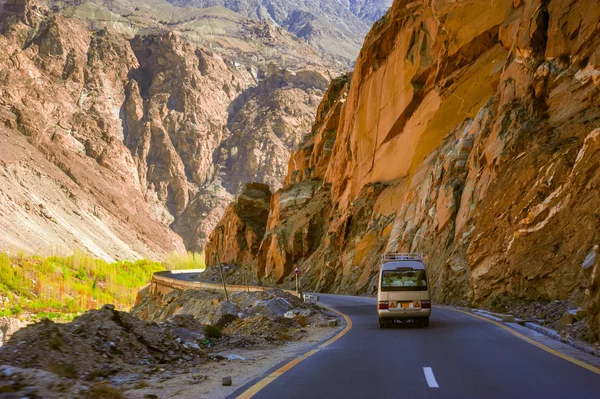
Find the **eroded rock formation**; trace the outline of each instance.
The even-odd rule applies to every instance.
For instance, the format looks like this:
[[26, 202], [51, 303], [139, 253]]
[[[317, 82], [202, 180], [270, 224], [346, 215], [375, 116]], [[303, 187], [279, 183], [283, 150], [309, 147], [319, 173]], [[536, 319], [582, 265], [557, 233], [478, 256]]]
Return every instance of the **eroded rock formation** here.
[[493, 0], [489, 2], [458, 1], [395, 1], [389, 13], [373, 27], [364, 44], [348, 89], [337, 90], [335, 81], [319, 111], [316, 124], [300, 149], [292, 155], [285, 187], [273, 196], [266, 234], [258, 254], [257, 274], [284, 283], [291, 280], [292, 266], [302, 267], [305, 287], [323, 292], [372, 293], [380, 255], [385, 250], [424, 252], [429, 269], [434, 298], [442, 302], [483, 304], [498, 296], [530, 300], [568, 299], [573, 305], [587, 307], [591, 340], [599, 338], [598, 257], [591, 256], [600, 240], [600, 31], [597, 24], [600, 12], [596, 1]]
[[253, 261], [265, 233], [271, 197], [269, 186], [264, 184], [254, 183], [247, 185], [243, 193], [238, 197], [237, 201], [229, 205], [221, 222], [216, 227], [211, 236], [211, 240], [219, 243], [220, 250], [217, 254], [212, 247], [206, 247], [205, 258], [211, 259], [211, 263], [222, 262], [240, 264], [246, 264]]

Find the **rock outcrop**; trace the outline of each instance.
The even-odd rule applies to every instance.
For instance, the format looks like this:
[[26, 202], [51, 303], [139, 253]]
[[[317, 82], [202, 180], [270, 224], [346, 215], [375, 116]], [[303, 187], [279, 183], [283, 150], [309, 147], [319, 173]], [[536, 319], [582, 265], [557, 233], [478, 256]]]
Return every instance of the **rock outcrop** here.
[[[597, 24], [600, 11], [595, 1], [494, 0], [490, 2], [457, 2], [395, 1], [389, 13], [374, 26], [366, 39], [348, 88], [322, 103], [314, 129], [291, 159], [285, 188], [274, 194], [266, 232], [258, 258], [257, 274], [284, 283], [291, 280], [292, 265], [302, 267], [305, 288], [327, 292], [372, 293], [380, 255], [385, 250], [424, 252], [434, 297], [438, 302], [484, 304], [496, 297], [543, 301], [563, 299], [588, 311], [589, 338], [596, 341], [600, 332], [600, 294], [597, 287], [597, 257], [590, 256], [600, 239], [600, 171], [597, 160], [600, 153], [600, 31]], [[286, 204], [293, 203], [293, 212], [285, 212]]]
[[265, 233], [271, 198], [271, 193], [268, 185], [255, 183], [247, 185], [243, 193], [238, 197], [237, 201], [228, 206], [222, 220], [216, 227], [209, 240], [217, 246], [206, 246], [205, 257], [211, 260], [211, 264], [221, 262], [239, 264], [246, 264], [252, 262], [256, 256], [263, 237]]
[[6, 317], [0, 317], [0, 346], [7, 342], [18, 330], [26, 326], [26, 323], [17, 318]]

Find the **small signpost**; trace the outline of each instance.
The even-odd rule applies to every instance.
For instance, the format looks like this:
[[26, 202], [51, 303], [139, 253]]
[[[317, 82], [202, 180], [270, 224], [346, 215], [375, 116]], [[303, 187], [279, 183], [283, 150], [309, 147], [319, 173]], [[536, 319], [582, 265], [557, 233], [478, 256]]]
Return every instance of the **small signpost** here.
[[295, 275], [296, 281], [296, 292], [299, 297], [299, 286], [298, 277], [301, 273], [300, 269], [297, 267], [295, 267], [293, 273]]
[[222, 246], [222, 240], [224, 236], [224, 226], [219, 226], [218, 229], [222, 231], [221, 238], [221, 246], [217, 246], [215, 253], [217, 260], [219, 264], [219, 268], [223, 286], [225, 295], [226, 297], [226, 301], [229, 302], [229, 297], [226, 284], [226, 280], [225, 275], [223, 269], [223, 264], [222, 264], [220, 259], [219, 252], [221, 250]]

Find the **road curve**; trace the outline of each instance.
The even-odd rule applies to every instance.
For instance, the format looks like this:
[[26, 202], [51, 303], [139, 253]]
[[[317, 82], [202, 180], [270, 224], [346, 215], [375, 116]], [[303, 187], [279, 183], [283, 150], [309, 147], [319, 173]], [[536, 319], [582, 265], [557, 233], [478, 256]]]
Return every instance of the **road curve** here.
[[[429, 328], [420, 328], [404, 325], [389, 329], [378, 329], [374, 298], [326, 295], [320, 295], [320, 302], [345, 314], [352, 320], [352, 327], [344, 336], [313, 354], [273, 380], [252, 397], [257, 399], [320, 398], [421, 398], [502, 399], [525, 398], [600, 399], [600, 375], [547, 352], [518, 338], [498, 326], [462, 313], [434, 307]], [[240, 396], [257, 381], [235, 391], [231, 398]]]
[[176, 270], [172, 271], [164, 272], [165, 273], [171, 273], [167, 276], [173, 280], [188, 281], [197, 281], [201, 274], [201, 272], [193, 271], [195, 272], [190, 272], [186, 270]]

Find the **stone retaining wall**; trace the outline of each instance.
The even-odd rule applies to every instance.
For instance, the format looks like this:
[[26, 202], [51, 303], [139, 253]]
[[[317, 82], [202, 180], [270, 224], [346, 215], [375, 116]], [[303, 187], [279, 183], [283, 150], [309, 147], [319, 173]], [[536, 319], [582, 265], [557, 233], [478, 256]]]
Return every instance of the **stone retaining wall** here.
[[[165, 295], [174, 290], [198, 290], [223, 291], [223, 285], [220, 283], [211, 283], [196, 281], [192, 281], [178, 280], [171, 277], [172, 273], [170, 272], [156, 272], [153, 276], [150, 286], [150, 292], [153, 294], [157, 294]], [[227, 285], [227, 289], [229, 293], [247, 291], [252, 292], [269, 290], [271, 287], [250, 286], [242, 285]], [[296, 296], [296, 292], [292, 290], [284, 290], [284, 291]]]

